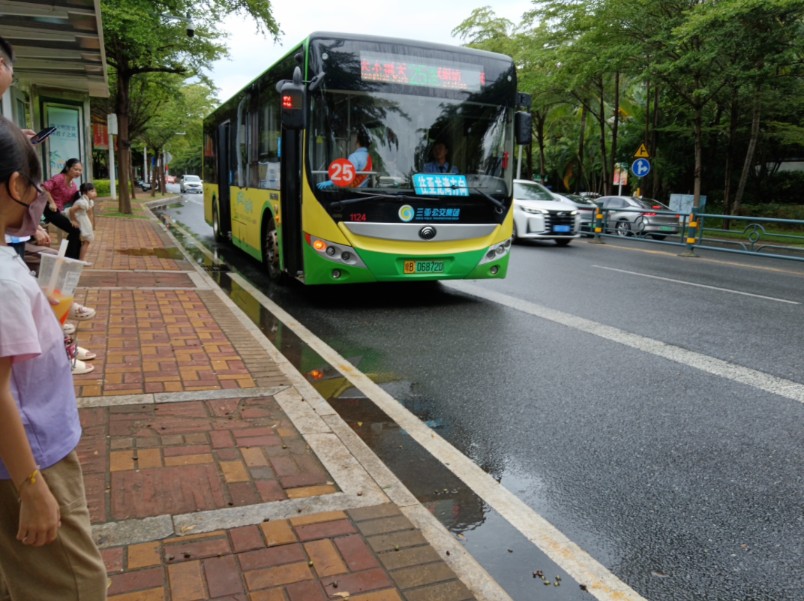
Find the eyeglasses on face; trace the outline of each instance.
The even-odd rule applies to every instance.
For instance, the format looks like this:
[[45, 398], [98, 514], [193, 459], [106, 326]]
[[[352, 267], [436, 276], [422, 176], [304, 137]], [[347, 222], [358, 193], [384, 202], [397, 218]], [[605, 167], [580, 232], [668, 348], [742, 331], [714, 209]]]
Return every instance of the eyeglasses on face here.
[[44, 191], [40, 183], [36, 182], [26, 175], [20, 172], [18, 172], [20, 176], [24, 178], [28, 185], [32, 187], [36, 190], [37, 194], [42, 194]]

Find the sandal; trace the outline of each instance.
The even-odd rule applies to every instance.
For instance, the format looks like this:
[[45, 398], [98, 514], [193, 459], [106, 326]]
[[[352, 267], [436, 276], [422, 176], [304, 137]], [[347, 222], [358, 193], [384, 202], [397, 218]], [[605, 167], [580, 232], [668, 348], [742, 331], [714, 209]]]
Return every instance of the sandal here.
[[79, 321], [87, 320], [91, 319], [95, 316], [96, 312], [95, 308], [90, 308], [85, 306], [78, 303], [73, 303], [69, 313], [70, 318]]
[[76, 330], [76, 326], [71, 323], [67, 322], [62, 326], [63, 330], [63, 333], [68, 336], [74, 334]]
[[72, 366], [72, 375], [83, 375], [87, 374], [91, 372], [95, 369], [95, 366], [86, 364], [84, 361], [79, 360], [75, 360]]
[[94, 353], [82, 347], [77, 346], [75, 356], [76, 359], [82, 361], [89, 361], [95, 359], [97, 355]]

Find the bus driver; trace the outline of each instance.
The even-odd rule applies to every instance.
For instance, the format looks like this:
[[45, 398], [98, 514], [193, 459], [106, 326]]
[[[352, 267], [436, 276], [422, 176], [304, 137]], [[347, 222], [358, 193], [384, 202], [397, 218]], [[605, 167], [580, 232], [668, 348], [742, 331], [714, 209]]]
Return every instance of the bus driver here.
[[444, 173], [457, 174], [459, 171], [457, 167], [453, 165], [447, 160], [448, 156], [448, 148], [444, 142], [439, 141], [434, 144], [431, 151], [432, 160], [424, 164], [424, 173]]

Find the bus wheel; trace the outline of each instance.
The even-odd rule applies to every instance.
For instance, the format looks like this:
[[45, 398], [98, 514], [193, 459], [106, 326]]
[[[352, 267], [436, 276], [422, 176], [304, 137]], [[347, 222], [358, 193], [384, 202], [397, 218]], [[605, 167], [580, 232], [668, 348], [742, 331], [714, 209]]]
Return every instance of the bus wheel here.
[[282, 275], [279, 262], [279, 258], [278, 237], [277, 232], [272, 220], [269, 219], [265, 226], [263, 237], [263, 262], [269, 277], [273, 281], [279, 281]]
[[215, 241], [224, 241], [224, 236], [222, 235], [221, 228], [219, 212], [217, 206], [217, 201], [213, 200], [212, 207], [212, 225], [214, 237]]

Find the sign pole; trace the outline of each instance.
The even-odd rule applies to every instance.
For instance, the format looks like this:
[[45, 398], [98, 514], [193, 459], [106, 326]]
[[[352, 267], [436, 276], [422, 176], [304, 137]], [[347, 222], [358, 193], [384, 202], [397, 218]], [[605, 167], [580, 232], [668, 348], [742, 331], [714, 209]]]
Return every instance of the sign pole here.
[[117, 198], [116, 183], [116, 175], [114, 149], [114, 135], [117, 135], [118, 129], [117, 114], [107, 114], [108, 142], [110, 189], [111, 198]]

